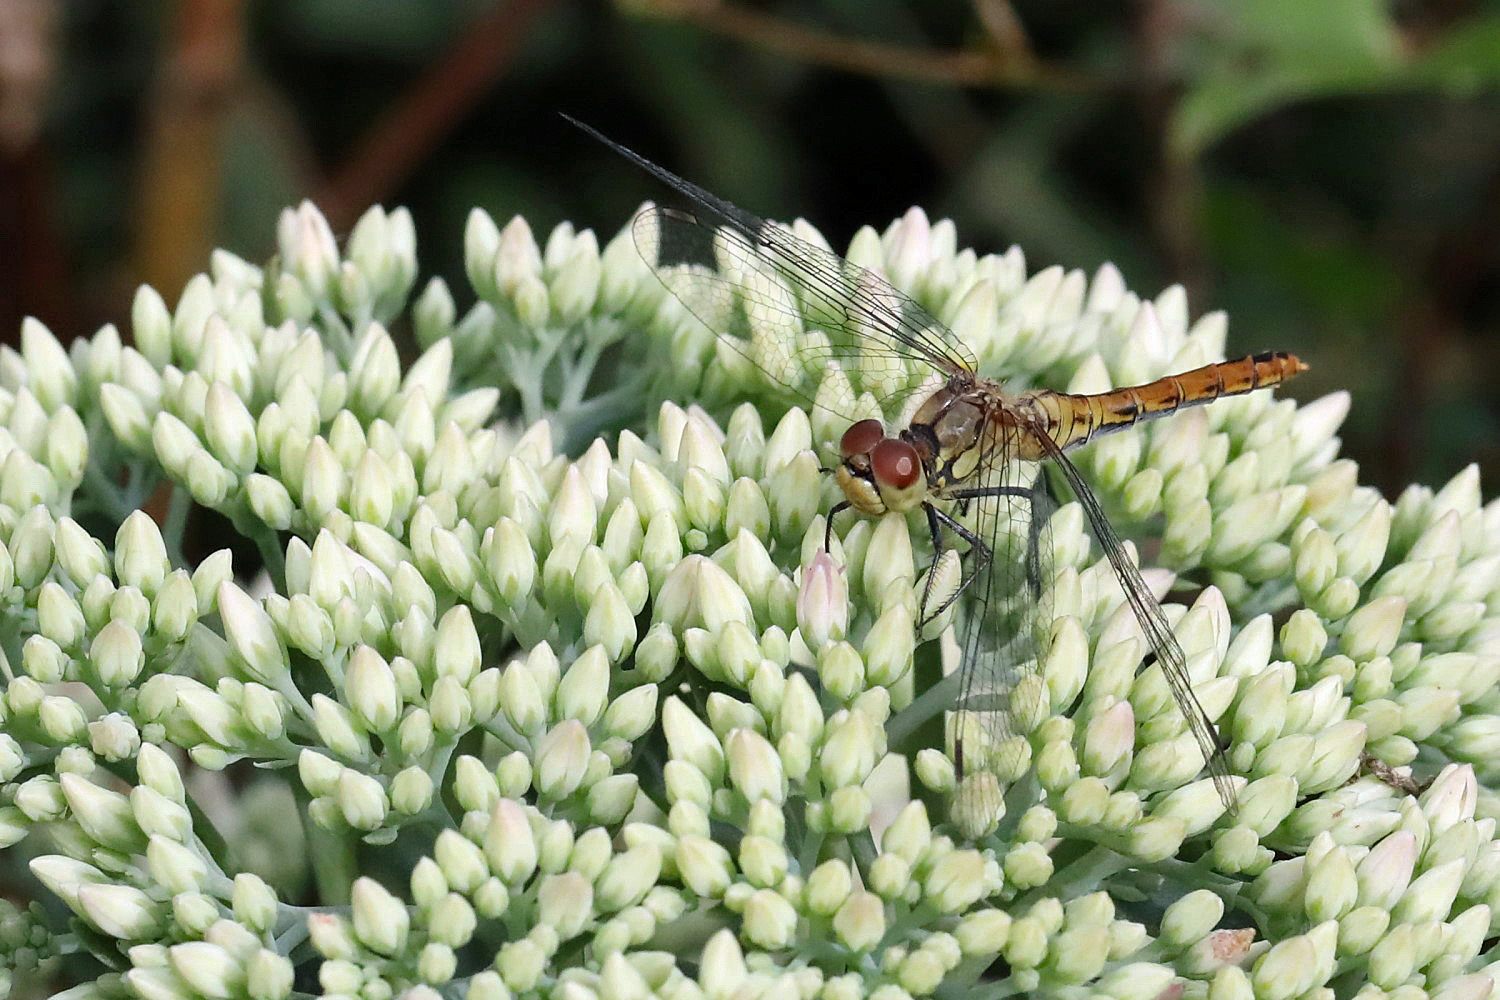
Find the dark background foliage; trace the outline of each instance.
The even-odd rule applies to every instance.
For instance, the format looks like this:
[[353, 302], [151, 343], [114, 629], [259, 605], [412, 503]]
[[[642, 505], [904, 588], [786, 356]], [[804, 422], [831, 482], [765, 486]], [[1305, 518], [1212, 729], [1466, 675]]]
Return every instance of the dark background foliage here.
[[372, 201], [412, 208], [425, 266], [461, 287], [462, 224], [470, 206], [527, 217], [539, 234], [562, 219], [611, 235], [655, 187], [555, 116], [563, 109], [763, 216], [812, 218], [838, 246], [863, 222], [881, 227], [914, 203], [957, 220], [961, 244], [992, 251], [1019, 242], [1032, 266], [1117, 264], [1142, 295], [1181, 281], [1196, 311], [1229, 309], [1231, 350], [1294, 349], [1314, 366], [1288, 392], [1305, 400], [1342, 387], [1354, 395], [1345, 437], [1367, 480], [1392, 493], [1411, 480], [1439, 483], [1472, 460], [1496, 483], [1500, 276], [1500, 6], [1475, 0], [1146, 0], [1109, 4], [1064, 0], [754, 2], [622, 0], [611, 6], [554, 0], [261, 0], [179, 0], [175, 3], [3, 0], [0, 24], [0, 331], [14, 344], [21, 315], [38, 315], [65, 341], [127, 318], [134, 286], [149, 281], [171, 299], [217, 244], [257, 261], [270, 255], [277, 209], [311, 196], [344, 231]]

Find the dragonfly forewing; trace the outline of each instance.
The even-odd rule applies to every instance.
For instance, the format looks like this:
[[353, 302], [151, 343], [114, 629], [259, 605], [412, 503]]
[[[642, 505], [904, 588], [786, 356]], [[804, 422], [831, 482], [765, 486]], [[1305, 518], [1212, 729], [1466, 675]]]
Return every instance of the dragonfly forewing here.
[[973, 358], [941, 322], [879, 275], [797, 237], [784, 227], [756, 219], [753, 233], [708, 214], [647, 205], [637, 214], [632, 231], [638, 250], [668, 290], [705, 325], [787, 391], [812, 404], [828, 366], [836, 364], [851, 380], [851, 391], [841, 399], [823, 398], [815, 402], [852, 421], [862, 416], [859, 394], [868, 392], [890, 412], [910, 397], [934, 368], [944, 372], [972, 371]]

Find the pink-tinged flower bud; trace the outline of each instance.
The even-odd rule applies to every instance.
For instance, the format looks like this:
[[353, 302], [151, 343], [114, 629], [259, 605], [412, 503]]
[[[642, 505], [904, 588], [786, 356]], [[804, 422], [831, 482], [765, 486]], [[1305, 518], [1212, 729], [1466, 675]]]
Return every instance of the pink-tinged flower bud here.
[[828, 552], [819, 550], [804, 571], [796, 605], [797, 620], [803, 639], [811, 650], [815, 651], [827, 642], [844, 638], [848, 625], [848, 591], [842, 568], [836, 565]]

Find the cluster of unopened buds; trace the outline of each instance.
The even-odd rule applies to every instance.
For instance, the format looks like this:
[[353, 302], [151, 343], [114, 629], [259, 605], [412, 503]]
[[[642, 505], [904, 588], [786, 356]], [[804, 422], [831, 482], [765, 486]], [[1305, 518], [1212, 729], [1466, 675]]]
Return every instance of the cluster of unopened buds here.
[[[0, 982], [65, 982], [74, 998], [641, 998], [1163, 997], [1488, 997], [1494, 986], [1500, 881], [1494, 786], [1500, 769], [1500, 507], [1483, 504], [1474, 471], [1386, 503], [1337, 452], [1343, 394], [1306, 405], [1249, 395], [1098, 442], [1078, 459], [1123, 534], [1161, 539], [1144, 576], [1162, 597], [1178, 575], [1199, 588], [1190, 606], [1166, 605], [1196, 693], [1223, 738], [1235, 805], [1228, 809], [1078, 506], [1064, 503], [1048, 520], [1048, 647], [1011, 691], [1010, 731], [974, 746], [1007, 766], [963, 774], [951, 750], [965, 719], [935, 695], [960, 600], [929, 621], [929, 601], [959, 592], [967, 567], [956, 551], [936, 561], [916, 520], [848, 518], [824, 552], [831, 446], [846, 427], [824, 408], [791, 408], [747, 359], [789, 333], [769, 326], [739, 355], [666, 296], [623, 233], [607, 244], [562, 225], [540, 246], [525, 223], [472, 216], [464, 250], [475, 303], [464, 312], [440, 278], [414, 296], [415, 240], [405, 211], [368, 213], [341, 250], [313, 207], [284, 215], [277, 262], [260, 269], [221, 252], [172, 307], [142, 288], [125, 338], [111, 326], [66, 348], [34, 320], [0, 361], [0, 841], [37, 879], [0, 904]], [[887, 275], [960, 333], [986, 368], [1084, 392], [1221, 358], [1226, 324], [1217, 313], [1190, 324], [1180, 288], [1142, 301], [1110, 266], [1086, 276], [957, 249], [953, 226], [912, 211], [883, 234], [862, 230], [848, 256]], [[258, 564], [183, 556], [183, 526], [194, 507], [217, 511], [258, 551]], [[860, 373], [808, 373], [810, 394], [851, 396]], [[403, 366], [393, 329], [413, 331], [419, 356]], [[168, 499], [160, 523], [139, 510], [158, 491]]]

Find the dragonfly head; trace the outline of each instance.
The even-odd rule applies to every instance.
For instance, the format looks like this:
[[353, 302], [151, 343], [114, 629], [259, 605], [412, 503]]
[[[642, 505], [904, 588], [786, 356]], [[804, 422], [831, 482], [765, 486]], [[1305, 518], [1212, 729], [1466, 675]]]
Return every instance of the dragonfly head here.
[[841, 438], [841, 465], [836, 471], [837, 480], [848, 501], [859, 511], [874, 516], [890, 511], [905, 512], [920, 506], [927, 496], [927, 476], [922, 456], [913, 444], [901, 438], [889, 437], [879, 420], [867, 419], [853, 424]]

